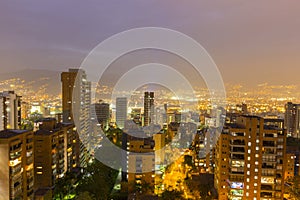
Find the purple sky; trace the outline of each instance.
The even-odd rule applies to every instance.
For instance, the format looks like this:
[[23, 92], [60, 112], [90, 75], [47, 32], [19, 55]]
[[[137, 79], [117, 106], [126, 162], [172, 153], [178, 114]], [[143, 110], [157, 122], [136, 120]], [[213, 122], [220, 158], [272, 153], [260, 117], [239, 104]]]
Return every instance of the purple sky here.
[[105, 1], [93, 0], [53, 0], [49, 1], [31, 0], [22, 1], [16, 0], [1, 0], [0, 5], [0, 64], [2, 73], [20, 70], [25, 68], [42, 69], [65, 70], [70, 67], [78, 67], [89, 51], [106, 38], [114, 34], [131, 28], [149, 26], [155, 26], [175, 29], [192, 37], [205, 47], [219, 67], [225, 82], [238, 83], [253, 85], [266, 82], [274, 84], [295, 84], [300, 85], [300, 1], [296, 0], [282, 1], [267, 0], [235, 1], [231, 0], [221, 1], [208, 1], [192, 0], [188, 1], [170, 0], [109, 0]]

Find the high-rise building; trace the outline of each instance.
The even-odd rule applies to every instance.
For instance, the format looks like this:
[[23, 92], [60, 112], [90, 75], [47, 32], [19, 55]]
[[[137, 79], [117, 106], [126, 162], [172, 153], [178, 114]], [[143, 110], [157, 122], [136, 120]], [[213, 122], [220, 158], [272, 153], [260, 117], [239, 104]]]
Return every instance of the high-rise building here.
[[28, 119], [30, 116], [30, 104], [26, 102], [23, 102], [22, 100], [21, 105], [21, 112], [22, 110], [21, 115], [21, 119]]
[[124, 128], [125, 122], [127, 119], [127, 98], [125, 97], [120, 97], [116, 98], [116, 123], [119, 128], [122, 129]]
[[38, 130], [34, 133], [35, 165], [35, 187], [39, 194], [43, 191], [51, 190], [54, 188], [56, 180], [65, 176], [66, 173], [71, 171], [79, 166], [79, 147], [77, 135], [74, 129], [74, 125], [70, 123], [57, 123], [56, 118], [45, 118], [38, 121], [37, 123], [39, 126]]
[[143, 138], [139, 138], [128, 136], [127, 140], [128, 146], [127, 145], [128, 155], [128, 164], [127, 168], [129, 172], [128, 175], [128, 192], [132, 192], [136, 190], [141, 191], [148, 193], [153, 193], [154, 189], [155, 179], [155, 160], [154, 145], [154, 141], [150, 138], [145, 139]]
[[134, 124], [140, 125], [142, 124], [142, 120], [141, 122], [142, 116], [142, 109], [140, 108], [132, 108], [131, 113], [131, 120], [132, 120], [136, 123]]
[[154, 114], [154, 92], [145, 92], [144, 95], [144, 126], [147, 126], [151, 124], [152, 122], [153, 124]]
[[216, 148], [215, 167], [215, 187], [218, 191], [219, 199], [233, 199], [237, 200], [248, 199], [268, 199], [283, 200], [284, 178], [286, 149], [286, 133], [283, 120], [279, 119], [266, 119], [254, 116], [240, 116], [235, 123], [227, 125], [224, 129], [218, 140]]
[[169, 124], [172, 122], [176, 122], [180, 123], [181, 121], [181, 109], [180, 105], [171, 105], [165, 104], [164, 107], [165, 107], [166, 123]]
[[96, 104], [92, 104], [91, 113], [91, 118], [97, 120], [100, 125], [101, 125], [102, 129], [107, 129], [110, 121], [110, 111], [109, 104], [107, 103], [94, 103]]
[[13, 91], [5, 91], [1, 93], [0, 94], [0, 113], [2, 117], [1, 116], [0, 123], [0, 130], [11, 129], [19, 129], [21, 124], [21, 96], [19, 96]]
[[0, 200], [23, 199], [28, 199], [33, 200], [34, 196], [34, 155], [33, 134], [31, 131], [23, 130], [4, 130], [0, 132], [0, 175]]
[[292, 102], [288, 102], [285, 106], [285, 126], [287, 130], [287, 135], [291, 137], [300, 138], [300, 104], [293, 104]]
[[88, 151], [89, 147], [90, 134], [91, 130], [91, 119], [90, 115], [91, 95], [91, 83], [87, 80], [87, 76], [84, 70], [78, 69], [69, 69], [69, 71], [61, 73], [62, 89], [62, 96], [63, 118], [63, 122], [68, 123], [75, 123], [78, 134], [81, 141], [80, 146], [80, 167], [86, 167], [90, 159], [90, 155]]
[[65, 174], [64, 155], [64, 136], [63, 131], [51, 131], [41, 129], [43, 130], [38, 130], [35, 134], [35, 171], [36, 175], [35, 176], [35, 180], [36, 188], [50, 188], [54, 187], [55, 182], [58, 178], [62, 178]]
[[161, 132], [154, 134], [153, 135], [153, 139], [155, 143], [155, 164], [159, 165], [163, 165], [165, 162], [165, 153], [164, 149], [165, 145], [166, 135], [162, 130]]

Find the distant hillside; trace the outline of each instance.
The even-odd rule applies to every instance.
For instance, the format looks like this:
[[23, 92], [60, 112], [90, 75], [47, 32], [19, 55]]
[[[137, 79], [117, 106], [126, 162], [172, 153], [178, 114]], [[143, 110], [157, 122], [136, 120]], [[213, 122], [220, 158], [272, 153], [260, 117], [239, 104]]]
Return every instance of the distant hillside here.
[[[61, 88], [60, 73], [62, 72], [56, 71], [47, 70], [29, 69], [25, 69], [27, 70], [22, 70], [17, 72], [7, 73], [0, 73], [0, 82], [4, 82], [4, 81], [16, 78], [19, 78], [20, 80], [24, 80], [24, 84], [25, 86], [29, 86], [34, 90], [38, 91], [39, 90], [41, 86], [45, 87], [45, 90], [48, 94], [53, 95], [57, 95], [61, 93]], [[15, 83], [18, 84], [20, 83]]]

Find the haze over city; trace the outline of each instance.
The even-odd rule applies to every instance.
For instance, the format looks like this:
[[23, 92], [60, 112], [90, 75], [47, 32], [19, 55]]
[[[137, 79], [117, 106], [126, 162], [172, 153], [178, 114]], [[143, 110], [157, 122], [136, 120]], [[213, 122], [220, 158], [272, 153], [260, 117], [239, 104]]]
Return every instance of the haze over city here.
[[159, 0], [111, 0], [107, 1], [59, 0], [44, 1], [32, 0], [21, 1], [13, 0], [0, 0], [0, 200], [211, 200], [299, 200], [300, 182], [300, 20], [300, 0], [281, 1], [267, 0], [263, 1]]
[[225, 83], [239, 83], [249, 86], [255, 86], [266, 82], [273, 85], [300, 85], [298, 80], [300, 42], [299, 38], [300, 30], [299, 12], [300, 5], [298, 1], [252, 1], [238, 2], [229, 0], [225, 2], [199, 1], [176, 1], [172, 0], [160, 1], [92, 1], [88, 2], [78, 1], [52, 1], [42, 2], [34, 0], [24, 2], [16, 1], [2, 1], [0, 9], [1, 14], [0, 27], [1, 25], [0, 39], [1, 45], [0, 49], [1, 73], [16, 71], [23, 69], [45, 69], [63, 71], [70, 67], [79, 67], [84, 58], [96, 45], [112, 35], [132, 28], [152, 26], [162, 27], [177, 30], [192, 37], [205, 48], [219, 67]]

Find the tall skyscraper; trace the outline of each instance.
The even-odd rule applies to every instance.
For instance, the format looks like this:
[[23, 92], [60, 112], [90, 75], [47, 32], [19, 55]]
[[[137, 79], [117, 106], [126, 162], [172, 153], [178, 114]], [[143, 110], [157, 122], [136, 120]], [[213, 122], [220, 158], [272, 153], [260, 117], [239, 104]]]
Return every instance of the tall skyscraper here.
[[118, 97], [116, 100], [116, 123], [119, 128], [122, 129], [124, 128], [125, 122], [127, 119], [127, 98], [125, 97]]
[[285, 126], [287, 130], [287, 135], [291, 137], [300, 138], [300, 104], [293, 104], [292, 102], [288, 102], [285, 106]]
[[77, 131], [80, 137], [81, 142], [80, 149], [80, 167], [86, 167], [90, 157], [88, 150], [89, 148], [89, 143], [91, 128], [90, 106], [91, 104], [91, 82], [87, 81], [87, 77], [85, 71], [78, 69], [69, 69], [69, 71], [61, 73], [62, 89], [62, 96], [63, 118], [63, 122], [68, 123], [75, 123]]
[[19, 129], [21, 124], [21, 96], [19, 96], [13, 91], [5, 91], [1, 93], [0, 94], [0, 112], [1, 116], [0, 121], [0, 130], [11, 129]]
[[144, 95], [144, 126], [148, 126], [151, 124], [149, 123], [153, 123], [154, 113], [154, 92], [145, 92]]
[[33, 199], [34, 193], [34, 155], [33, 134], [31, 131], [23, 130], [4, 130], [0, 132], [0, 175], [0, 200], [23, 199]]
[[108, 127], [110, 120], [110, 111], [109, 104], [107, 103], [94, 103], [96, 104], [92, 104], [91, 113], [91, 118], [97, 120], [100, 125], [101, 123], [101, 128], [104, 129], [106, 129]]
[[286, 132], [284, 128], [283, 120], [279, 119], [266, 119], [254, 116], [240, 116], [235, 123], [227, 125], [218, 139], [216, 147], [215, 168], [215, 186], [219, 195], [219, 199], [234, 199], [238, 200], [247, 199], [251, 199], [255, 200], [262, 199], [267, 199], [282, 200], [285, 180], [284, 177], [286, 150]]

